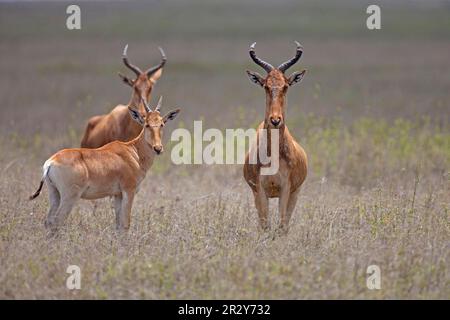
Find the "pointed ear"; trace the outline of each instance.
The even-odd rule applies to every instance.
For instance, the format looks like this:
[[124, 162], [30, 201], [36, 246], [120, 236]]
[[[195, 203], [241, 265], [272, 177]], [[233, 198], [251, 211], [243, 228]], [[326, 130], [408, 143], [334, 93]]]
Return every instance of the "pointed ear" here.
[[180, 111], [180, 109], [175, 109], [177, 110], [173, 110], [167, 113], [163, 118], [163, 122], [165, 123], [169, 120], [173, 120], [178, 114]]
[[121, 78], [124, 83], [132, 87], [133, 87], [134, 83], [135, 82], [124, 75], [120, 73], [118, 73], [119, 77]]
[[248, 70], [246, 70], [247, 74], [252, 82], [258, 85], [263, 86], [265, 81], [263, 77], [259, 74], [257, 72], [253, 72]]
[[299, 83], [303, 78], [307, 70], [303, 70], [302, 72], [295, 72], [289, 77], [288, 82], [289, 86], [291, 86], [296, 83]]
[[145, 122], [145, 120], [144, 118], [139, 111], [131, 107], [128, 107], [130, 115], [134, 121], [135, 121], [141, 125], [143, 126]]
[[163, 68], [161, 68], [155, 72], [149, 79], [154, 85], [157, 81], [158, 81], [162, 74]]

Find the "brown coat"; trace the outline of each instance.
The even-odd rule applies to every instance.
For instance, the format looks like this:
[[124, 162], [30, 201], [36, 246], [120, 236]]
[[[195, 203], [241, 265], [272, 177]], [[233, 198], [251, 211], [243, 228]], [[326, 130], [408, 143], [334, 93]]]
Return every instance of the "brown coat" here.
[[163, 150], [161, 139], [164, 125], [168, 120], [173, 120], [180, 110], [175, 110], [162, 117], [159, 112], [159, 106], [154, 112], [146, 105], [146, 113], [143, 117], [137, 110], [130, 108], [131, 119], [136, 121], [141, 130], [137, 137], [128, 142], [114, 141], [96, 149], [78, 148], [61, 150], [48, 159], [45, 163], [43, 169], [43, 176], [39, 188], [29, 199], [34, 199], [39, 195], [45, 181], [49, 190], [50, 207], [46, 221], [46, 227], [50, 227], [54, 231], [64, 221], [78, 199], [96, 199], [109, 196], [114, 197], [116, 217], [116, 224], [118, 229], [129, 229], [131, 210], [134, 197], [147, 172], [152, 165], [156, 154], [160, 154]]
[[[293, 73], [290, 77], [286, 77], [284, 73], [287, 69], [297, 62], [302, 54], [303, 49], [297, 41], [297, 47], [296, 55], [276, 68], [257, 57], [254, 49], [255, 43], [250, 48], [250, 56], [254, 62], [260, 66], [267, 72], [267, 76], [263, 77], [257, 73], [247, 70], [247, 74], [252, 82], [264, 88], [266, 95], [266, 107], [264, 120], [258, 127], [256, 141], [246, 156], [246, 160], [243, 169], [244, 178], [252, 190], [261, 228], [265, 230], [269, 228], [268, 208], [268, 198], [279, 198], [280, 230], [287, 233], [289, 221], [297, 201], [298, 194], [307, 174], [307, 156], [304, 150], [292, 137], [285, 123], [285, 108], [287, 91], [290, 86], [301, 81], [307, 70]], [[270, 176], [261, 174], [263, 166], [258, 155], [256, 164], [250, 163], [250, 155], [260, 154], [259, 148], [265, 148], [265, 154], [272, 159], [268, 167], [274, 164], [273, 157], [276, 153], [271, 152], [271, 130], [277, 130], [279, 135], [278, 146], [278, 171]], [[263, 132], [267, 133], [267, 144], [260, 143]]]
[[131, 99], [128, 105], [118, 105], [109, 113], [105, 115], [101, 115], [90, 118], [86, 127], [81, 143], [81, 147], [86, 148], [97, 148], [115, 140], [124, 141], [129, 141], [137, 136], [141, 130], [140, 126], [131, 119], [128, 112], [128, 107], [137, 108], [144, 116], [145, 110], [143, 103], [149, 103], [151, 93], [154, 85], [162, 75], [162, 71], [167, 59], [163, 50], [159, 47], [162, 57], [160, 64], [143, 71], [128, 60], [127, 53], [128, 44], [126, 45], [123, 52], [123, 61], [126, 66], [135, 73], [136, 79], [131, 79], [119, 73], [124, 83], [133, 88]]

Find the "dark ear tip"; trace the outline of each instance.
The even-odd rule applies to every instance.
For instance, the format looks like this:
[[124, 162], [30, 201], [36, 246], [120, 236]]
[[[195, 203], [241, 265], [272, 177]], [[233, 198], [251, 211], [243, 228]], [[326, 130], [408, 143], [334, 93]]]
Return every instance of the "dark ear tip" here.
[[125, 83], [128, 84], [128, 80], [126, 76], [119, 72], [118, 71], [118, 75], [121, 80]]

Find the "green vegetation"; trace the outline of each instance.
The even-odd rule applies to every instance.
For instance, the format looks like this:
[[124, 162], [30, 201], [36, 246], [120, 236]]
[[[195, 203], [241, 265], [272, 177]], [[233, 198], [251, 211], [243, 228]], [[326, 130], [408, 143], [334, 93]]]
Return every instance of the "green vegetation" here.
[[[449, 271], [450, 196], [450, 61], [450, 12], [443, 2], [382, 1], [382, 31], [368, 31], [365, 27], [365, 2], [291, 1], [172, 1], [140, 3], [82, 3], [82, 31], [65, 30], [65, 3], [0, 3], [0, 246], [0, 298], [65, 298], [230, 299], [391, 298], [450, 299]], [[165, 127], [165, 153], [156, 159], [134, 202], [130, 231], [126, 236], [114, 233], [114, 214], [109, 199], [79, 203], [56, 238], [48, 238], [42, 224], [48, 208], [47, 190], [32, 203], [26, 200], [38, 185], [43, 162], [58, 149], [78, 146], [88, 117], [107, 112], [119, 103], [128, 103], [131, 90], [116, 76], [117, 71], [126, 72], [120, 58], [124, 44], [129, 43], [129, 59], [144, 68], [159, 61], [158, 44], [164, 47], [169, 60], [153, 93], [153, 102], [162, 94], [168, 110], [175, 106], [183, 109], [178, 119]], [[203, 128], [254, 128], [264, 117], [264, 91], [247, 80], [245, 69], [261, 71], [248, 57], [248, 45], [257, 40], [257, 53], [275, 65], [294, 53], [293, 40], [299, 40], [305, 47], [304, 57], [290, 72], [305, 68], [309, 71], [301, 84], [288, 90], [287, 126], [308, 153], [309, 170], [286, 238], [258, 231], [252, 193], [242, 178], [242, 166], [174, 166], [170, 160], [170, 132], [179, 126], [192, 130], [193, 120], [204, 120]], [[65, 285], [68, 265], [79, 265], [82, 273], [81, 291], [69, 291]], [[381, 290], [366, 289], [367, 267], [374, 263], [381, 268]], [[276, 202], [272, 202], [270, 215], [273, 228], [277, 225]]]

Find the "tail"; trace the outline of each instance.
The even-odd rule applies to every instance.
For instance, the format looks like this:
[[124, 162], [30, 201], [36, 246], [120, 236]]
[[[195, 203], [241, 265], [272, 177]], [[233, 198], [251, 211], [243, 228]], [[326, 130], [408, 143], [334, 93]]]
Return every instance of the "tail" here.
[[39, 186], [37, 190], [34, 194], [29, 197], [29, 200], [32, 200], [36, 198], [40, 195], [45, 179], [48, 174], [50, 167], [51, 163], [48, 159], [44, 164], [43, 169], [43, 175]]
[[32, 200], [39, 196], [41, 191], [43, 187], [44, 181], [44, 180], [43, 178], [40, 182], [40, 184], [37, 191], [32, 195], [29, 198], [29, 200]]

